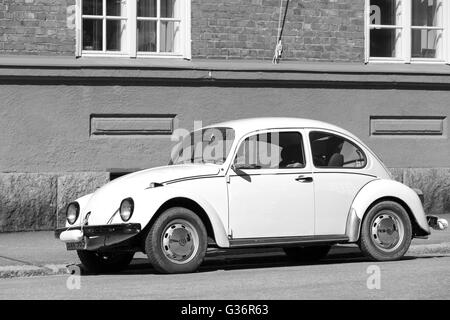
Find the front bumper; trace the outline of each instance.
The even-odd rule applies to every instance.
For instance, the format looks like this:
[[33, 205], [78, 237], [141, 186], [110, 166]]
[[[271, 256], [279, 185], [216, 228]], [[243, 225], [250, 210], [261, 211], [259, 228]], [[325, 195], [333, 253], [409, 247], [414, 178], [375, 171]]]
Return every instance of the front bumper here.
[[141, 225], [138, 223], [130, 223], [126, 224], [96, 225], [80, 227], [82, 226], [55, 229], [55, 237], [66, 243], [68, 250], [96, 250], [114, 245], [124, 241], [138, 234], [141, 230]]

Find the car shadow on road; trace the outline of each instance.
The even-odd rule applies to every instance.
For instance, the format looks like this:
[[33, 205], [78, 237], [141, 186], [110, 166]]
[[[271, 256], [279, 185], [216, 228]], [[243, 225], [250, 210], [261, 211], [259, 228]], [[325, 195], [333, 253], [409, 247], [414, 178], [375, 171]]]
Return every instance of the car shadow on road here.
[[[197, 273], [205, 273], [219, 271], [226, 271], [251, 269], [272, 268], [322, 265], [373, 262], [373, 261], [364, 256], [361, 252], [356, 250], [353, 252], [349, 252], [341, 254], [333, 254], [322, 260], [314, 262], [302, 262], [290, 260], [284, 253], [262, 254], [256, 254], [237, 256], [218, 255], [206, 257], [205, 260], [198, 270]], [[127, 275], [138, 275], [159, 274], [149, 263], [147, 259], [143, 258], [135, 258], [128, 268], [120, 272], [108, 274]], [[400, 261], [407, 261], [425, 258], [438, 258], [441, 256], [437, 255], [421, 256], [405, 255]], [[92, 274], [88, 274], [83, 272], [82, 276], [95, 276]], [[385, 262], [376, 262], [380, 264]]]

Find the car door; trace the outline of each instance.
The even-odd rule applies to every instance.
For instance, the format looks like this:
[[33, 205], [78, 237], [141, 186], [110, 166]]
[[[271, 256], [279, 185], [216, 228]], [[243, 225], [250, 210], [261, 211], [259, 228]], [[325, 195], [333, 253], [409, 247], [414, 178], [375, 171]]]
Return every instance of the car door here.
[[249, 135], [241, 142], [229, 172], [228, 184], [229, 202], [229, 232], [234, 239], [270, 237], [286, 237], [314, 235], [314, 191], [310, 163], [306, 161], [304, 149], [303, 134], [298, 130], [283, 130], [281, 131], [270, 131]]
[[312, 168], [314, 181], [315, 211], [315, 234], [319, 236], [322, 235], [345, 235], [347, 219], [354, 198], [359, 191], [363, 186], [377, 177], [369, 173], [370, 164], [366, 156], [363, 148], [349, 138], [334, 132], [323, 130], [311, 130], [308, 134], [313, 162]]

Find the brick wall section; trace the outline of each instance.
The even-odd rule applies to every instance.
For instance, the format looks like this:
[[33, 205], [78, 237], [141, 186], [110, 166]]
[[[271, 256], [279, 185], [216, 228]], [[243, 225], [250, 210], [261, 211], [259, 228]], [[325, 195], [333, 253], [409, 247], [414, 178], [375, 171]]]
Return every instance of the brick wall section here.
[[67, 27], [67, 8], [75, 3], [75, 0], [0, 0], [0, 54], [17, 55], [15, 54], [58, 55], [74, 55], [75, 49], [75, 30]]
[[[271, 59], [276, 41], [280, 0], [192, 0], [192, 58], [253, 59]], [[290, 60], [309, 61], [339, 61], [362, 62], [364, 55], [364, 1], [358, 0], [297, 0], [290, 3], [283, 39], [284, 51], [283, 58]]]
[[[280, 0], [192, 0], [192, 58], [249, 59], [271, 59], [276, 41]], [[346, 61], [363, 62], [364, 38], [363, 0], [297, 0], [290, 3], [284, 35], [284, 59], [303, 61]], [[67, 25], [68, 14], [66, 9], [75, 3], [75, 0], [0, 0], [0, 54], [74, 55], [75, 47], [75, 31]]]

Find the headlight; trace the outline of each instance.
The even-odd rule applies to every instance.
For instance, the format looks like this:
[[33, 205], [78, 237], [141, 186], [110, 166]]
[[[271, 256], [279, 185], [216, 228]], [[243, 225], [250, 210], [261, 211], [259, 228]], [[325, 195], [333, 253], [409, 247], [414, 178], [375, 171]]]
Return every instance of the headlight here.
[[79, 204], [77, 202], [73, 202], [68, 205], [66, 213], [66, 218], [69, 224], [74, 224], [78, 218], [78, 217], [80, 210]]
[[130, 198], [126, 198], [128, 199], [124, 199], [121, 203], [119, 211], [121, 217], [124, 222], [129, 221], [133, 213], [134, 209], [134, 203], [132, 199]]

